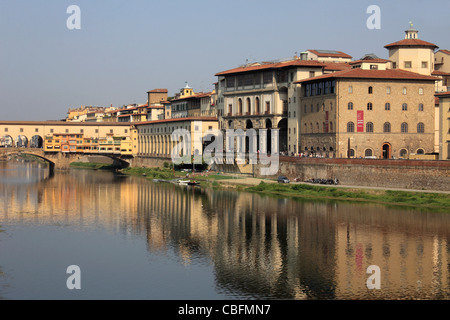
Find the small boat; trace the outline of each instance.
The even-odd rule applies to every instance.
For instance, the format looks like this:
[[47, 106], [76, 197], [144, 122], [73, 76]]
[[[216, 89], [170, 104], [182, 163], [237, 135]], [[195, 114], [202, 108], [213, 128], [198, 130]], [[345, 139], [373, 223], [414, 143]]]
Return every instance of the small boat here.
[[199, 185], [200, 183], [201, 182], [191, 181], [187, 183], [189, 184], [187, 185]]
[[178, 180], [177, 183], [183, 185], [188, 185], [190, 182], [190, 180]]

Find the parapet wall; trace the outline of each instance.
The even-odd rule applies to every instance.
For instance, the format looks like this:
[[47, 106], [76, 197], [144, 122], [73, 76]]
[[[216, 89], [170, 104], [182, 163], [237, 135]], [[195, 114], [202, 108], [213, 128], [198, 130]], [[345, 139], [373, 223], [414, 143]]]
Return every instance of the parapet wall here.
[[[397, 188], [425, 190], [450, 191], [450, 161], [404, 160], [360, 159], [342, 159], [300, 158], [281, 157], [278, 175], [284, 175], [291, 179], [299, 178], [301, 182], [312, 178], [327, 179], [332, 179], [337, 178], [342, 185], [376, 187]], [[260, 165], [256, 165], [254, 173], [256, 177], [265, 177], [260, 175]]]

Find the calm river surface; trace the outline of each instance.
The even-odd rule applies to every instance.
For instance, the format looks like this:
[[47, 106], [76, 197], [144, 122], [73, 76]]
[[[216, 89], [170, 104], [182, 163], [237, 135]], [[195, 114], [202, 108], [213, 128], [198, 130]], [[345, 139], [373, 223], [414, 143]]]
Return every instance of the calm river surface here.
[[[81, 170], [58, 172], [50, 178], [47, 169], [35, 163], [0, 162], [0, 299], [219, 299], [450, 299], [450, 214], [386, 207], [380, 205], [301, 201], [226, 190], [205, 189], [152, 182], [141, 177], [123, 176], [110, 172]], [[79, 265], [81, 290], [69, 290], [66, 284], [68, 277], [67, 268], [72, 265]], [[380, 267], [380, 289], [368, 289], [366, 270], [371, 264]]]

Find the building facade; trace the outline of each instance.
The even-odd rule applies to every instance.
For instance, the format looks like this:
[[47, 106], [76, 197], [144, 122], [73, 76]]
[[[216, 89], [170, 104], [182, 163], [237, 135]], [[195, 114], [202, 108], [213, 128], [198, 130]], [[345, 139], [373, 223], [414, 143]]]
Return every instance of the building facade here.
[[441, 93], [437, 95], [439, 99], [439, 111], [440, 109], [439, 116], [440, 127], [439, 138], [439, 160], [450, 160], [450, 91], [445, 93]]
[[412, 154], [430, 153], [434, 151], [434, 122], [435, 118], [434, 105], [434, 77], [398, 70], [365, 70], [358, 68], [299, 81], [297, 84], [301, 84], [300, 97], [300, 116], [298, 120], [299, 134], [299, 150], [306, 155], [329, 157], [407, 158]]

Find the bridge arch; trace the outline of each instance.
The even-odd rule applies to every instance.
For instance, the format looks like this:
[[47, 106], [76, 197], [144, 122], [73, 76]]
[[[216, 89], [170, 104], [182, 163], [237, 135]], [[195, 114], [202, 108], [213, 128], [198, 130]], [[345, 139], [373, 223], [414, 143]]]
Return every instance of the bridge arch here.
[[15, 140], [15, 146], [19, 148], [24, 148], [28, 147], [29, 141], [29, 139], [24, 135], [18, 135]]

